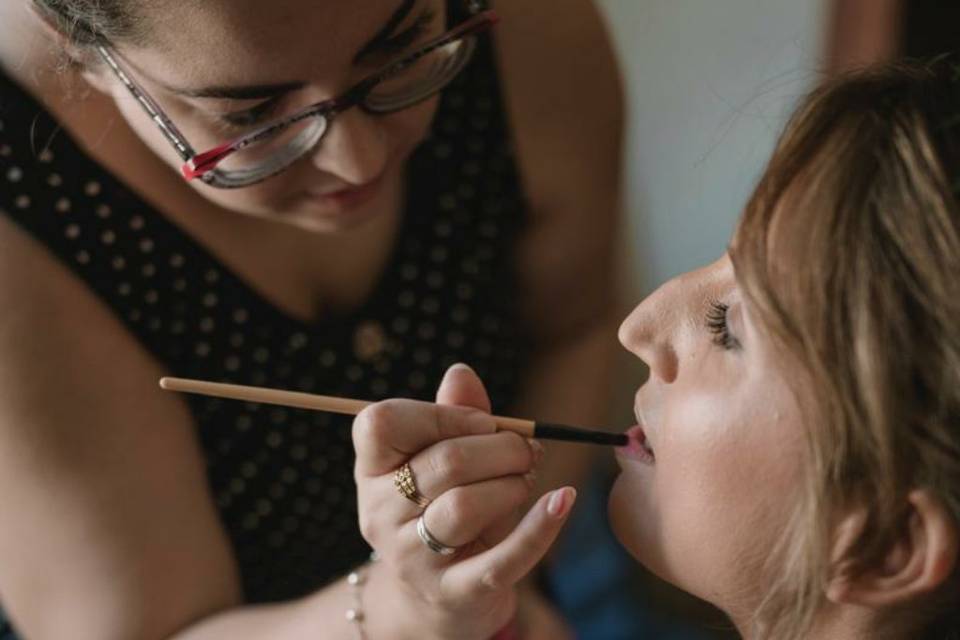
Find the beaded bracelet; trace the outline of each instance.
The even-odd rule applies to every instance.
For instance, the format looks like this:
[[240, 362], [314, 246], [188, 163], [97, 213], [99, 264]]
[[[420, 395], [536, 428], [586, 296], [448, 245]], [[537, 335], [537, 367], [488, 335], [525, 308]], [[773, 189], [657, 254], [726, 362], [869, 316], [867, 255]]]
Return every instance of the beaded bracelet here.
[[[368, 640], [364, 627], [365, 615], [363, 608], [363, 592], [368, 576], [364, 565], [347, 574], [347, 582], [350, 587], [354, 605], [345, 612], [346, 619], [353, 624], [357, 640]], [[495, 634], [491, 640], [519, 640], [521, 637], [516, 619], [513, 619], [502, 629]], [[370, 554], [370, 563], [376, 562], [378, 557], [375, 551]]]
[[[350, 587], [353, 600], [353, 606], [347, 609], [345, 613], [346, 619], [353, 625], [356, 635], [357, 640], [368, 640], [364, 627], [365, 617], [363, 606], [363, 595], [364, 587], [367, 581], [367, 573], [363, 565], [347, 575], [347, 582]], [[370, 563], [376, 562], [378, 558], [375, 551], [370, 554]]]

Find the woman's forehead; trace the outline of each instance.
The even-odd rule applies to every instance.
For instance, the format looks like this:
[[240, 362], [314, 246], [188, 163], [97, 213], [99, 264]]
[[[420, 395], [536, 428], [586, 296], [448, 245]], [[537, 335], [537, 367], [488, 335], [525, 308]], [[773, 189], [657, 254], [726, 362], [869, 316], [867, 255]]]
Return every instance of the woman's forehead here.
[[172, 86], [201, 86], [296, 80], [341, 74], [349, 68], [355, 55], [394, 18], [409, 13], [404, 25], [425, 7], [438, 4], [435, 0], [273, 0], [208, 0], [202, 3], [177, 0], [146, 9], [147, 39], [141, 47], [121, 47], [125, 55], [152, 78]]

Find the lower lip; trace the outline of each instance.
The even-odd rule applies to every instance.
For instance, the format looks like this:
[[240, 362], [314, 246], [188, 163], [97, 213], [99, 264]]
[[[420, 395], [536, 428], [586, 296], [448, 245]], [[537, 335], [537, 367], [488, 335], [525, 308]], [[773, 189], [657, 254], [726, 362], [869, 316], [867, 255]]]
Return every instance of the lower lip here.
[[381, 179], [376, 180], [356, 189], [347, 189], [325, 194], [317, 194], [308, 192], [309, 199], [326, 207], [343, 211], [355, 209], [369, 202], [377, 193], [381, 183]]
[[627, 434], [630, 440], [626, 446], [617, 448], [616, 451], [618, 457], [626, 458], [646, 464], [653, 465], [655, 462], [655, 457], [642, 445], [646, 440], [646, 436], [641, 426], [637, 425], [628, 430]]

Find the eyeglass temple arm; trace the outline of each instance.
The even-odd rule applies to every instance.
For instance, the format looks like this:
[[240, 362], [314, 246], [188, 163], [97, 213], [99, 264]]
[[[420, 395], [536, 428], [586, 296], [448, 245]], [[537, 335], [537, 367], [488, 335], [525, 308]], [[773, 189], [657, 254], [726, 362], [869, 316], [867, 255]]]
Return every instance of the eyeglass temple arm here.
[[144, 90], [126, 73], [106, 47], [98, 44], [97, 49], [100, 56], [111, 69], [154, 122], [164, 136], [172, 145], [182, 160], [187, 161], [195, 155], [195, 151], [182, 134]]

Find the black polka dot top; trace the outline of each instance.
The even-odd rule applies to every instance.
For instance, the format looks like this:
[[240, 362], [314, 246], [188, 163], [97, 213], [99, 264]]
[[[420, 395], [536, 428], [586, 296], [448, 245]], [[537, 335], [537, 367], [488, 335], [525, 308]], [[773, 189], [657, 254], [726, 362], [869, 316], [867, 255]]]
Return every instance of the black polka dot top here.
[[[250, 286], [81, 151], [40, 106], [8, 79], [0, 74], [0, 213], [15, 221], [82, 280], [172, 375], [372, 399], [395, 397], [431, 398], [445, 368], [460, 360], [473, 366], [486, 382], [496, 411], [506, 411], [514, 397], [525, 356], [515, 308], [513, 249], [526, 215], [508, 135], [490, 41], [483, 37], [472, 62], [442, 96], [431, 134], [410, 159], [405, 214], [393, 253], [370, 298], [352, 314], [306, 324], [289, 317], [254, 292]], [[358, 532], [349, 417], [187, 395], [207, 464], [209, 486], [238, 560], [247, 598], [255, 603], [303, 596], [365, 560], [370, 551]]]

